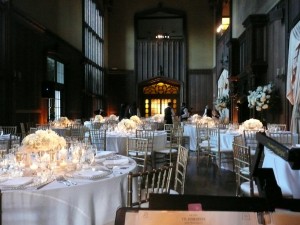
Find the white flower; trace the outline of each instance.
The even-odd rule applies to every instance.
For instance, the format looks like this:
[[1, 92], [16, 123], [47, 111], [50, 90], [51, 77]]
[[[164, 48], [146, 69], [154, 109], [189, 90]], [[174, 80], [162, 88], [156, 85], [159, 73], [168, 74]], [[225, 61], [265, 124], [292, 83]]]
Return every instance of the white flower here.
[[264, 110], [269, 108], [269, 104], [273, 90], [274, 85], [271, 83], [269, 83], [269, 84], [262, 87], [263, 86], [258, 86], [255, 91], [249, 91], [249, 95], [247, 97], [248, 103], [248, 107], [250, 108], [254, 108], [258, 111]]
[[128, 131], [133, 130], [137, 128], [137, 124], [132, 120], [128, 119], [122, 119], [118, 124], [117, 126], [117, 130], [122, 131]]
[[195, 114], [193, 115], [192, 115], [190, 119], [192, 123], [196, 123], [200, 121], [202, 117], [200, 115], [196, 114]]
[[112, 121], [110, 120], [114, 121], [117, 121], [118, 119], [118, 117], [116, 115], [112, 114], [111, 114], [108, 119], [108, 120]]
[[153, 116], [150, 118], [150, 121], [157, 122], [161, 123], [164, 122], [164, 115], [162, 114], [157, 114]]
[[27, 151], [46, 151], [53, 150], [58, 151], [66, 146], [66, 142], [64, 138], [60, 136], [55, 132], [51, 130], [37, 130], [35, 133], [27, 135], [23, 140], [22, 143], [23, 146], [29, 150]]
[[218, 97], [216, 100], [215, 104], [215, 108], [219, 111], [223, 110], [221, 109], [227, 108], [227, 107], [229, 103], [230, 102], [229, 97], [228, 95], [225, 95]]
[[208, 127], [214, 127], [215, 126], [215, 122], [213, 118], [207, 116], [203, 116], [198, 122], [198, 123], [203, 124], [208, 124]]
[[96, 115], [94, 119], [94, 122], [105, 122], [105, 119], [100, 115]]
[[242, 125], [243, 128], [246, 129], [251, 129], [258, 130], [263, 128], [263, 125], [259, 120], [251, 118], [251, 119], [244, 121], [244, 123]]
[[135, 122], [137, 124], [141, 124], [142, 122], [138, 116], [134, 115], [135, 116], [131, 116], [130, 119], [131, 120]]

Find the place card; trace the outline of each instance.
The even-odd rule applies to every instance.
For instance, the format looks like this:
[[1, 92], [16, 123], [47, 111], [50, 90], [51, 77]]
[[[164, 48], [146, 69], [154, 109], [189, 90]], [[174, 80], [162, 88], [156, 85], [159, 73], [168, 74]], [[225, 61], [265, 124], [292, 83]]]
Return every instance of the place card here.
[[[259, 223], [257, 217], [257, 212], [237, 212], [215, 211], [158, 211], [144, 210], [140, 210], [137, 216], [136, 224], [141, 225], [158, 225], [156, 224], [168, 225], [172, 224], [173, 225], [258, 225]], [[125, 218], [125, 225], [129, 225], [127, 224]], [[132, 217], [131, 220], [132, 223]]]

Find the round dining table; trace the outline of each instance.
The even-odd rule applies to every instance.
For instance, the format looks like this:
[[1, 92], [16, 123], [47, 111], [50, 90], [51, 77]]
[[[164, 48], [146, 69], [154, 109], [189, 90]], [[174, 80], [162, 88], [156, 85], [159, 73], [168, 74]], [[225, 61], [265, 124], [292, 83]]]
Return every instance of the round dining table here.
[[[114, 222], [116, 211], [119, 207], [124, 207], [126, 204], [127, 182], [127, 175], [130, 171], [134, 171], [136, 167], [135, 161], [124, 156], [120, 156], [128, 161], [125, 161], [119, 165], [117, 159], [115, 165], [110, 164], [112, 170], [107, 176], [97, 179], [85, 179], [78, 177], [69, 178], [71, 182], [67, 186], [66, 183], [55, 180], [38, 189], [24, 189], [2, 190], [2, 224], [9, 225], [50, 225], [57, 224], [80, 225], [98, 225], [113, 224]], [[0, 182], [0, 188], [2, 187]]]
[[[106, 148], [108, 151], [112, 151], [122, 155], [127, 155], [126, 144], [127, 138], [130, 137], [134, 137], [136, 136], [135, 132], [124, 132], [112, 131], [108, 131], [106, 134]], [[153, 149], [162, 149], [166, 146], [167, 138], [167, 133], [164, 131], [154, 131]]]

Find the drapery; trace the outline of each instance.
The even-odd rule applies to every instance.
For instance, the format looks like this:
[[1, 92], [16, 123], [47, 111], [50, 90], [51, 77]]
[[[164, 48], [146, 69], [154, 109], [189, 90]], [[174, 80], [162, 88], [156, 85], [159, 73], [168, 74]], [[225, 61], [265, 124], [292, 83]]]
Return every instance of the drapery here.
[[300, 57], [299, 53], [300, 49], [300, 22], [298, 22], [292, 30], [291, 29], [289, 44], [288, 64], [287, 71], [287, 79], [286, 96], [289, 101], [293, 106], [291, 121], [290, 126], [290, 130], [294, 132], [297, 132], [297, 128], [296, 119], [299, 115], [300, 92]]
[[228, 70], [224, 69], [223, 70], [218, 80], [218, 97], [224, 96], [227, 95], [228, 97], [229, 91], [229, 87], [228, 74]]

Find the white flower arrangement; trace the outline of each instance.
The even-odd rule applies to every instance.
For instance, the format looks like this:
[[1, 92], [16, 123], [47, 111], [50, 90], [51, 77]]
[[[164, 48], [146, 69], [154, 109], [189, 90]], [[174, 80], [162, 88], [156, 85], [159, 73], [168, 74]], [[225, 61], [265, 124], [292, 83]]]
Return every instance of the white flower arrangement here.
[[99, 123], [104, 122], [105, 122], [105, 119], [100, 115], [96, 115], [94, 119], [94, 122], [101, 122]]
[[227, 108], [230, 102], [229, 96], [228, 95], [225, 95], [221, 96], [217, 98], [215, 103], [215, 107], [218, 111], [222, 111], [223, 109]]
[[66, 117], [60, 117], [60, 118], [54, 121], [52, 125], [55, 127], [67, 127], [71, 124], [73, 123]]
[[206, 116], [205, 116], [201, 117], [201, 118], [198, 122], [198, 123], [203, 124], [208, 124], [208, 127], [215, 127], [215, 122], [213, 118]]
[[155, 115], [151, 117], [151, 121], [160, 123], [164, 122], [164, 115], [162, 114], [155, 114]]
[[35, 133], [27, 135], [23, 140], [22, 143], [22, 147], [24, 147], [25, 151], [32, 152], [48, 151], [51, 150], [58, 151], [66, 146], [66, 140], [55, 132], [47, 129], [48, 130], [37, 130]]
[[118, 123], [117, 128], [117, 130], [120, 131], [124, 132], [124, 131], [126, 132], [131, 130], [135, 130], [137, 128], [137, 124], [132, 120], [128, 119], [123, 119]]
[[255, 119], [251, 118], [251, 119], [244, 121], [242, 125], [242, 128], [245, 129], [249, 130], [250, 129], [254, 130], [258, 130], [263, 128], [263, 125], [260, 120]]
[[111, 114], [107, 119], [107, 120], [112, 121], [118, 121], [118, 116], [117, 116], [113, 114]]
[[130, 120], [134, 121], [137, 125], [141, 124], [142, 122], [140, 118], [138, 116], [134, 115], [135, 116], [132, 116], [131, 115]]
[[200, 121], [202, 117], [200, 115], [196, 114], [193, 115], [189, 118], [192, 123], [196, 123]]
[[272, 83], [270, 83], [264, 86], [259, 86], [253, 91], [249, 91], [249, 95], [247, 96], [248, 102], [248, 107], [250, 108], [254, 108], [257, 110], [255, 111], [260, 111], [268, 109], [270, 105], [271, 94], [272, 94], [274, 86]]

